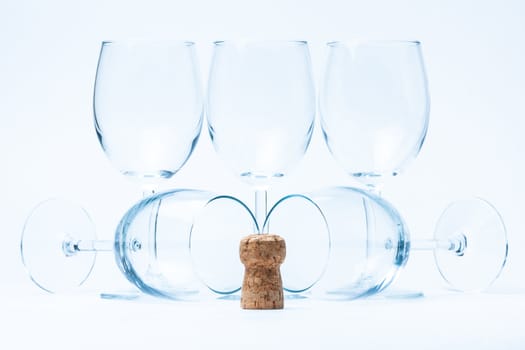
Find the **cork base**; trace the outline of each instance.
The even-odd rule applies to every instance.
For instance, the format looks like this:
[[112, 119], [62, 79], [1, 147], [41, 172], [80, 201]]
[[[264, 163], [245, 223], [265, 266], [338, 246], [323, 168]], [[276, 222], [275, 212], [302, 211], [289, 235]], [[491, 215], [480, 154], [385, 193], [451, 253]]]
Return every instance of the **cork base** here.
[[280, 267], [285, 258], [286, 252], [285, 240], [280, 236], [268, 234], [254, 234], [246, 237], [241, 240], [240, 247], [240, 257], [241, 261], [245, 266], [245, 271], [241, 295], [241, 307], [244, 309], [282, 309], [284, 306], [284, 300]]

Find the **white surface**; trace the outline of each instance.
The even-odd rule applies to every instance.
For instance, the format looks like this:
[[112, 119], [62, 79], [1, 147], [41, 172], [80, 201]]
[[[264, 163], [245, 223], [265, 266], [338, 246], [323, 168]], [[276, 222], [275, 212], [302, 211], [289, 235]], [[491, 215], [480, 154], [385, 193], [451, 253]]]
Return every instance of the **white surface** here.
[[12, 349], [50, 348], [59, 349], [107, 349], [111, 348], [126, 349], [295, 349], [490, 349], [523, 349], [525, 338], [523, 331], [523, 314], [525, 310], [525, 297], [513, 295], [502, 296], [484, 295], [437, 295], [421, 299], [391, 301], [378, 299], [339, 303], [304, 300], [287, 301], [285, 310], [259, 311], [240, 310], [238, 301], [218, 301], [203, 303], [168, 302], [149, 299], [140, 301], [111, 301], [88, 297], [40, 296], [26, 300], [18, 298], [1, 301], [2, 310], [13, 316], [2, 324], [2, 344], [10, 344]]
[[[315, 1], [311, 0], [221, 1], [204, 0], [186, 1], [9, 1], [0, 3], [0, 131], [2, 244], [0, 250], [1, 293], [0, 318], [2, 344], [31, 348], [55, 344], [72, 345], [134, 344], [176, 348], [176, 339], [226, 345], [239, 333], [246, 340], [259, 329], [275, 330], [279, 338], [261, 337], [261, 341], [316, 348], [327, 343], [349, 342], [357, 349], [371, 343], [393, 348], [448, 348], [438, 344], [453, 344], [460, 348], [519, 348], [525, 317], [523, 296], [453, 297], [396, 302], [363, 302], [295, 307], [282, 313], [243, 313], [229, 303], [208, 309], [166, 303], [141, 304], [46, 296], [7, 297], [36, 291], [24, 272], [18, 252], [20, 233], [29, 210], [38, 202], [52, 196], [69, 197], [85, 206], [95, 221], [100, 239], [111, 239], [120, 216], [141, 195], [137, 185], [123, 179], [109, 163], [98, 145], [92, 123], [92, 89], [100, 43], [104, 39], [139, 37], [187, 38], [196, 41], [204, 79], [209, 65], [211, 41], [221, 39], [287, 38], [309, 40], [316, 77], [320, 75], [324, 61], [323, 42], [336, 39], [417, 39], [422, 42], [432, 97], [430, 130], [422, 152], [405, 174], [387, 184], [384, 194], [402, 211], [416, 239], [429, 237], [440, 212], [452, 199], [473, 195], [485, 197], [500, 210], [509, 231], [509, 265], [494, 288], [500, 292], [524, 289], [525, 241], [523, 217], [525, 192], [524, 167], [525, 91], [525, 3], [521, 1]], [[214, 153], [205, 131], [191, 160], [165, 187], [200, 187], [239, 195], [243, 199], [251, 200], [249, 189], [237, 181]], [[311, 149], [297, 170], [269, 194], [273, 202], [283, 193], [321, 187], [328, 184], [351, 184], [350, 180], [330, 158], [317, 127]], [[415, 253], [398, 284], [402, 286], [423, 286], [431, 290], [443, 286], [429, 254]], [[94, 288], [126, 284], [115, 268], [112, 256], [100, 257], [89, 282]]]

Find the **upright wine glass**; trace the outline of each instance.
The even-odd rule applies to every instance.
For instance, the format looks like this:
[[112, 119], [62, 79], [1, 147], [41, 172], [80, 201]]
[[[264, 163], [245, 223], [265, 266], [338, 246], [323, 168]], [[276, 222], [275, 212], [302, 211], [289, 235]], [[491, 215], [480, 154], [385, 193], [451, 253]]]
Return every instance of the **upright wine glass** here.
[[[154, 194], [160, 180], [170, 178], [179, 171], [189, 158], [196, 144], [200, 134], [203, 116], [203, 100], [194, 43], [185, 41], [154, 41], [132, 40], [130, 41], [103, 41], [100, 53], [95, 81], [93, 107], [96, 132], [102, 148], [113, 165], [124, 175], [141, 182], [143, 197]], [[150, 228], [150, 254], [155, 254], [156, 230]], [[153, 206], [150, 215], [152, 224], [159, 209]], [[152, 272], [156, 265], [151, 265]], [[160, 206], [161, 201], [155, 202]]]
[[203, 100], [194, 43], [185, 41], [136, 41], [103, 41], [100, 53], [95, 81], [93, 107], [96, 132], [102, 148], [111, 162], [122, 174], [140, 181], [143, 186], [144, 195], [153, 192], [159, 180], [170, 178], [181, 169], [191, 155], [200, 134], [203, 115]]
[[217, 153], [222, 157], [236, 174], [255, 189], [255, 216], [261, 230], [267, 213], [267, 190], [273, 180], [283, 177], [302, 157], [308, 147], [313, 129], [316, 105], [310, 58], [307, 41], [267, 41], [242, 43], [218, 41], [214, 43], [214, 50], [209, 79], [207, 109], [207, 115], [209, 132]]
[[[366, 186], [369, 191], [379, 194], [386, 179], [396, 176], [417, 156], [424, 142], [429, 122], [429, 96], [420, 43], [416, 41], [362, 41], [353, 43], [337, 42], [328, 43], [328, 57], [320, 91], [320, 105], [321, 123], [326, 143], [331, 153], [339, 164], [355, 179]], [[362, 203], [367, 217], [368, 235], [374, 235], [376, 231], [373, 227], [376, 223], [373, 203], [365, 197]], [[373, 254], [373, 246], [368, 246], [369, 255]], [[366, 242], [373, 242], [375, 238], [370, 236]]]
[[[214, 45], [213, 57], [210, 70], [207, 103], [207, 117], [210, 136], [216, 151], [239, 177], [255, 189], [255, 206], [254, 211], [260, 233], [269, 233], [269, 228], [265, 221], [267, 217], [267, 190], [274, 180], [281, 178], [302, 158], [308, 147], [312, 134], [316, 108], [315, 93], [308, 44], [304, 41], [262, 41], [241, 43], [237, 42], [217, 41]], [[308, 255], [311, 250], [309, 244], [293, 244], [297, 241], [287, 232], [273, 232], [287, 239], [287, 256], [283, 273], [283, 287], [290, 291], [301, 291], [306, 289], [319, 278], [320, 268], [301, 272], [302, 267], [310, 265]], [[330, 247], [327, 245], [319, 248], [321, 255]], [[287, 267], [295, 267], [291, 272]], [[326, 230], [319, 232], [322, 236]]]
[[429, 122], [429, 96], [420, 43], [416, 41], [370, 41], [353, 43], [337, 42], [328, 43], [328, 57], [320, 91], [320, 105], [321, 123], [326, 143], [333, 156], [348, 173], [371, 190], [379, 192], [386, 179], [398, 175], [418, 154], [424, 142]]

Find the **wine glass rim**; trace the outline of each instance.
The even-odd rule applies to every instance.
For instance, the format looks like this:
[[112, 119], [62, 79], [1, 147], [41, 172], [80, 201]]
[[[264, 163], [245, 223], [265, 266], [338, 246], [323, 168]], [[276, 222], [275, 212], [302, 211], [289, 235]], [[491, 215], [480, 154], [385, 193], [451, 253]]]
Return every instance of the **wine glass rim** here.
[[306, 45], [309, 43], [305, 40], [276, 40], [269, 39], [265, 40], [222, 40], [212, 41], [215, 46], [233, 45], [244, 44], [242, 45], [251, 44], [257, 44], [280, 45], [288, 45], [286, 44], [295, 45]]
[[133, 45], [142, 44], [166, 44], [186, 46], [194, 46], [196, 42], [186, 40], [168, 39], [118, 39], [116, 40], [103, 40], [102, 43], [103, 46], [116, 45], [126, 45], [135, 44]]
[[417, 40], [352, 40], [346, 41], [330, 41], [325, 44], [330, 47], [353, 46], [381, 46], [385, 47], [390, 46], [394, 47], [397, 46], [403, 47], [404, 46], [417, 46], [421, 45], [421, 42]]

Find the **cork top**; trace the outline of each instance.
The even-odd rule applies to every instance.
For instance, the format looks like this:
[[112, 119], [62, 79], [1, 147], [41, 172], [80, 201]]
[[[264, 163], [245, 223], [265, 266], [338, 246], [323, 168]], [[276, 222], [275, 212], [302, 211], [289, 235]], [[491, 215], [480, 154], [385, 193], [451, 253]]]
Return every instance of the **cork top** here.
[[243, 264], [247, 266], [274, 266], [282, 264], [286, 255], [286, 251], [285, 240], [280, 236], [272, 234], [253, 234], [242, 238], [240, 245], [240, 257]]

